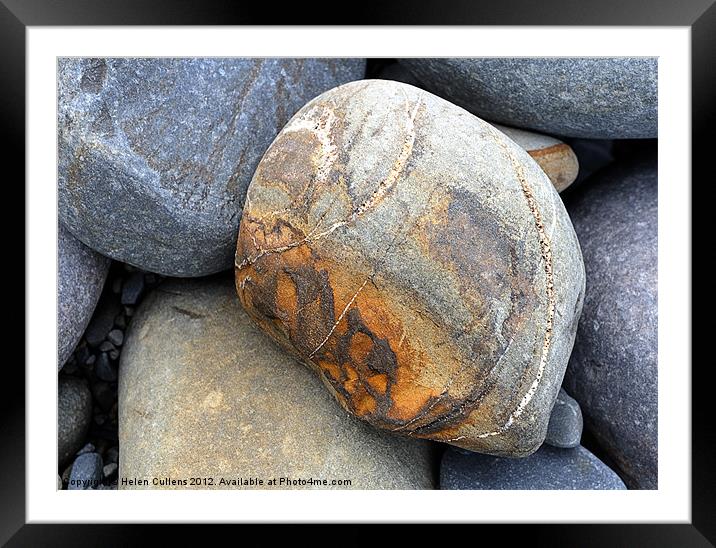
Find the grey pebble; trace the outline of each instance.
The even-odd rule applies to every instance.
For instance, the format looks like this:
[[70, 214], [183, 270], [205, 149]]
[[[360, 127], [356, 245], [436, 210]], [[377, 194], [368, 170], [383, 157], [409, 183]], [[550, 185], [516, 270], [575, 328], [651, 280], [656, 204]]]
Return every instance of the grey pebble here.
[[58, 466], [63, 466], [75, 455], [84, 440], [92, 418], [92, 396], [86, 382], [82, 380], [61, 375], [58, 380]]
[[555, 448], [544, 444], [537, 452], [526, 458], [507, 458], [490, 456], [476, 453], [464, 454], [449, 448], [443, 456], [440, 473], [440, 489], [457, 490], [620, 490], [627, 489], [619, 476], [585, 448], [581, 446], [569, 449]]
[[105, 293], [101, 298], [85, 332], [85, 339], [90, 346], [94, 348], [100, 345], [105, 339], [107, 335], [114, 325], [114, 319], [120, 311], [120, 305], [112, 294]]
[[101, 353], [97, 362], [95, 369], [95, 373], [99, 379], [109, 382], [113, 382], [117, 380], [117, 374], [115, 369], [112, 364], [111, 365], [109, 356], [105, 353]]
[[106, 464], [103, 468], [103, 475], [105, 478], [109, 478], [114, 475], [117, 471], [118, 470], [118, 466], [116, 462]]
[[582, 248], [587, 276], [587, 284], [583, 313], [579, 323], [576, 341], [565, 376], [564, 386], [579, 403], [584, 414], [585, 426], [620, 468], [629, 488], [656, 489], [658, 485], [658, 259], [658, 201], [657, 160], [655, 151], [623, 163], [617, 163], [597, 173], [582, 185], [579, 192], [565, 201]]
[[99, 345], [99, 350], [102, 352], [108, 352], [114, 350], [116, 350], [116, 348], [110, 341], [106, 340]]
[[75, 459], [70, 475], [68, 486], [68, 490], [85, 490], [97, 487], [100, 483], [102, 479], [102, 461], [101, 456], [97, 453], [83, 453]]
[[560, 389], [551, 414], [546, 437], [545, 443], [560, 448], [570, 448], [578, 446], [580, 443], [583, 429], [583, 418], [578, 402], [572, 398], [562, 389]]
[[58, 294], [57, 298], [58, 314], [57, 322], [58, 340], [57, 370], [61, 369], [79, 341], [89, 322], [101, 293], [111, 261], [87, 247], [75, 238], [61, 223], [58, 230]]
[[134, 271], [124, 283], [121, 295], [121, 303], [124, 305], [136, 305], [139, 301], [144, 290], [144, 282], [145, 284], [144, 274], [140, 271]]
[[124, 339], [124, 335], [122, 331], [118, 329], [114, 329], [109, 332], [107, 336], [107, 340], [115, 346], [118, 347], [122, 345]]

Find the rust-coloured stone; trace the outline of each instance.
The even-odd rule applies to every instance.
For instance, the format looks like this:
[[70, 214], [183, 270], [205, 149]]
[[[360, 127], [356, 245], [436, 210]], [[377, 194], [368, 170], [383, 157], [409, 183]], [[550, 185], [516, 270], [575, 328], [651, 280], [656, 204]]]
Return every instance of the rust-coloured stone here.
[[239, 298], [252, 318], [270, 335], [318, 373], [341, 404], [352, 413], [375, 426], [401, 434], [446, 442], [468, 449], [499, 455], [524, 456], [536, 450], [544, 440], [549, 417], [572, 347], [583, 298], [584, 269], [577, 239], [559, 196], [545, 174], [525, 151], [489, 124], [429, 93], [399, 82], [368, 80], [333, 88], [304, 106], [283, 129], [261, 160], [250, 185], [240, 228], [236, 257], [236, 284]]

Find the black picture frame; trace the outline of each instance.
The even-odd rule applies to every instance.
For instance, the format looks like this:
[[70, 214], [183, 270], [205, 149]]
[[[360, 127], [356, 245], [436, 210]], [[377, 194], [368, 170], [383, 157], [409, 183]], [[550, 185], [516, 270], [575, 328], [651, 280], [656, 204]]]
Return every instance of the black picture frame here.
[[[713, 0], [661, 0], [649, 3], [637, 0], [603, 0], [599, 2], [507, 0], [492, 3], [435, 1], [421, 2], [405, 1], [385, 5], [361, 3], [344, 10], [352, 16], [351, 24], [472, 25], [580, 25], [689, 26], [692, 32], [692, 171], [694, 179], [712, 177], [710, 133], [715, 121], [716, 6]], [[150, 0], [109, 1], [105, 0], [0, 0], [0, 40], [2, 44], [0, 66], [0, 118], [5, 138], [3, 152], [7, 192], [17, 191], [14, 203], [24, 201], [25, 159], [25, 39], [27, 26], [86, 25], [344, 24], [335, 3], [281, 4], [279, 8], [263, 3], [242, 3], [226, 1]], [[519, 541], [540, 544], [576, 546], [712, 546], [716, 541], [716, 476], [710, 388], [714, 378], [707, 360], [692, 367], [692, 518], [691, 524], [575, 525], [480, 526], [482, 530], [498, 535], [501, 543]], [[3, 366], [4, 388], [0, 401], [0, 542], [13, 546], [127, 545], [148, 540], [148, 526], [94, 525], [27, 525], [25, 518], [25, 407], [25, 371], [12, 359]], [[373, 533], [342, 531], [334, 542], [370, 542]], [[174, 528], [184, 541], [205, 540], [204, 533], [192, 528]], [[281, 530], [290, 535], [302, 534], [288, 525]], [[170, 532], [163, 526], [159, 532], [165, 543]], [[450, 537], [464, 528], [451, 525]], [[422, 526], [411, 529], [426, 539]], [[692, 364], [668, 364], [672, 367], [687, 367]], [[15, 320], [17, 328], [26, 324]]]

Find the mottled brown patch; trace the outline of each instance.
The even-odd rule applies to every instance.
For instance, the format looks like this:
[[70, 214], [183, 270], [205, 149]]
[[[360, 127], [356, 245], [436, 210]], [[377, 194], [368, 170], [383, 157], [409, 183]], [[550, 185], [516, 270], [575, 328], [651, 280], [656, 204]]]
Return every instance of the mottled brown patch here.
[[[433, 388], [419, 385], [413, 370], [420, 367], [425, 357], [394, 312], [396, 305], [370, 281], [370, 273], [353, 272], [344, 264], [339, 264], [318, 255], [306, 242], [281, 252], [261, 254], [261, 249], [285, 248], [289, 243], [303, 240], [303, 233], [292, 228], [282, 220], [270, 228], [248, 215], [242, 220], [237, 255], [236, 283], [241, 302], [263, 329], [284, 346], [298, 353], [302, 360], [317, 368], [332, 387], [343, 406], [356, 415], [378, 426], [391, 429], [421, 424], [415, 417], [435, 401], [441, 387]], [[246, 262], [245, 257], [259, 256], [252, 262]], [[431, 418], [427, 412], [424, 420]]]
[[[471, 322], [463, 326], [455, 335], [470, 340], [471, 353], [463, 358], [475, 362], [481, 372], [486, 376], [502, 353], [509, 341], [519, 329], [521, 323], [527, 320], [526, 312], [530, 310], [528, 300], [535, 297], [532, 285], [533, 273], [524, 271], [523, 267], [524, 243], [513, 240], [499, 220], [470, 193], [455, 189], [426, 216], [422, 242], [426, 255], [432, 258], [450, 274], [456, 286], [460, 288], [463, 302], [470, 312]], [[499, 303], [510, 303], [506, 320], [500, 317]], [[493, 333], [499, 333], [500, 337], [494, 337]]]

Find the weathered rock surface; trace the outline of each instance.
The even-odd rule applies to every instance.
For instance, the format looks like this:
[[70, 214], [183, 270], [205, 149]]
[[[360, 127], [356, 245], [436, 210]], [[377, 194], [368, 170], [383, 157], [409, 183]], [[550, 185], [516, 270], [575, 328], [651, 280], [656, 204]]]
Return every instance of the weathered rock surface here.
[[71, 232], [88, 246], [112, 258], [152, 271], [175, 276], [198, 276], [230, 268], [245, 191], [261, 155], [282, 126], [307, 101], [331, 87], [363, 76], [366, 61], [358, 59], [245, 59], [200, 58], [186, 59], [64, 58], [59, 61], [59, 215]]
[[561, 200], [546, 175], [525, 151], [490, 125], [438, 97], [408, 85], [381, 80], [367, 80], [335, 88], [309, 103], [289, 122], [265, 154], [250, 185], [239, 235], [236, 262], [237, 291], [244, 306], [261, 327], [316, 371], [345, 408], [375, 426], [403, 434], [443, 441], [481, 452], [515, 456], [528, 454], [541, 445], [571, 350], [583, 296], [584, 272], [578, 243]]
[[69, 462], [71, 458], [81, 447], [90, 424], [92, 417], [92, 397], [87, 383], [81, 380], [61, 375], [58, 380], [58, 464], [60, 468]]
[[657, 275], [658, 254], [657, 235], [657, 163], [655, 154], [627, 164], [616, 164], [601, 171], [583, 185], [568, 205], [583, 251], [588, 280], [582, 318], [579, 323], [578, 335], [565, 380], [565, 387], [581, 406], [587, 426], [618, 465], [629, 487], [657, 489], [658, 411], [658, 314]]
[[136, 487], [161, 488], [173, 486], [122, 486], [121, 479], [213, 477], [214, 486], [196, 486], [202, 488], [237, 487], [218, 484], [220, 479], [259, 478], [265, 481], [259, 488], [307, 488], [311, 485], [266, 485], [270, 478], [351, 480], [353, 489], [398, 489], [434, 488], [434, 446], [428, 442], [392, 436], [372, 428], [347, 414], [328, 394], [317, 377], [282, 351], [252, 323], [240, 306], [230, 277], [210, 280], [166, 282], [146, 298], [132, 322], [121, 359], [119, 390], [120, 488]]
[[570, 448], [578, 446], [580, 443], [583, 430], [583, 416], [578, 402], [572, 398], [561, 388], [552, 411], [549, 422], [545, 443], [555, 447], [564, 448]]
[[440, 474], [440, 489], [451, 490], [620, 490], [627, 489], [619, 476], [581, 445], [570, 449], [561, 449], [545, 445], [532, 455], [523, 459], [502, 458], [474, 453], [466, 453], [450, 449], [443, 456]]
[[563, 142], [552, 137], [496, 124], [492, 125], [501, 131], [525, 150], [539, 165], [547, 175], [559, 193], [575, 182], [579, 171], [579, 165], [577, 157], [571, 147]]
[[87, 247], [72, 236], [61, 223], [58, 228], [58, 359], [57, 366], [60, 370], [79, 341], [92, 315], [102, 290], [111, 261]]
[[[546, 173], [559, 193], [573, 183], [579, 172], [579, 163], [577, 157], [571, 147], [559, 140], [549, 136], [538, 134], [520, 129], [504, 126], [490, 122], [495, 127], [504, 133], [529, 153]], [[405, 83], [419, 87], [424, 87], [406, 67], [399, 63], [393, 63], [383, 68], [379, 75], [379, 79], [392, 80]]]
[[501, 123], [563, 136], [594, 138], [657, 138], [657, 58], [441, 58], [437, 59], [402, 59], [401, 61], [427, 89], [481, 117]]

